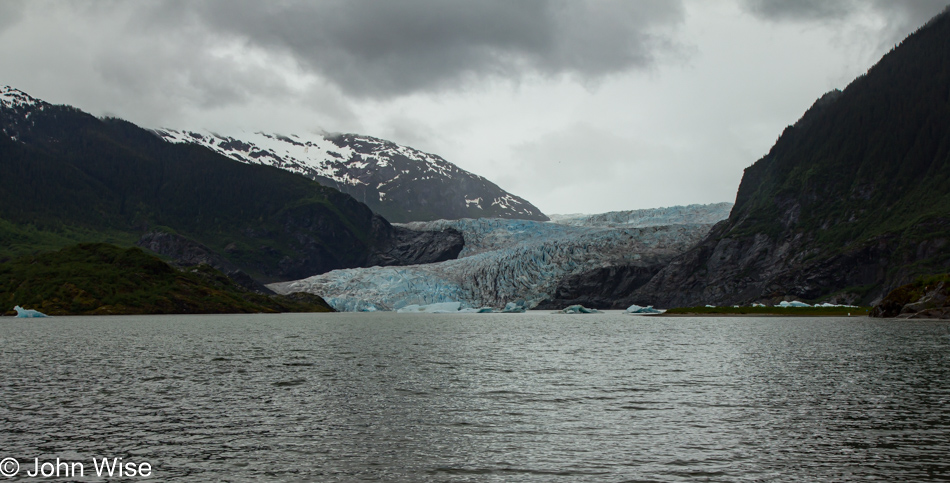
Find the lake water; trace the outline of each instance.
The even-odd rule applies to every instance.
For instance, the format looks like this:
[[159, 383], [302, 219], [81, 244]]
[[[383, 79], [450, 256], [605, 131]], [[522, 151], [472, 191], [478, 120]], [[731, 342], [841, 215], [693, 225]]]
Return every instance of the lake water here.
[[92, 458], [123, 458], [123, 462], [150, 464], [152, 481], [535, 481], [539, 482], [702, 481], [900, 481], [950, 479], [950, 323], [937, 321], [887, 321], [858, 318], [655, 318], [617, 314], [573, 316], [544, 314], [425, 315], [378, 313], [204, 316], [64, 317], [36, 320], [0, 318], [0, 458], [17, 458], [22, 479], [40, 461], [83, 462], [83, 481], [94, 481]]

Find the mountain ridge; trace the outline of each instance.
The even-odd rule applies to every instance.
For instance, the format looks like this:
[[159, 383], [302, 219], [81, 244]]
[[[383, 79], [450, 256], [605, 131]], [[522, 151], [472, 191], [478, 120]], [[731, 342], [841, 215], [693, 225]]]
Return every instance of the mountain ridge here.
[[353, 134], [295, 135], [270, 134], [262, 132], [244, 133], [238, 138], [209, 131], [201, 132], [163, 128], [153, 130], [169, 142], [198, 144], [239, 162], [275, 166], [301, 175], [349, 194], [392, 222], [432, 221], [439, 219], [486, 218], [492, 217], [546, 221], [547, 217], [529, 202], [502, 189], [484, 177], [466, 171], [438, 156], [375, 137]]

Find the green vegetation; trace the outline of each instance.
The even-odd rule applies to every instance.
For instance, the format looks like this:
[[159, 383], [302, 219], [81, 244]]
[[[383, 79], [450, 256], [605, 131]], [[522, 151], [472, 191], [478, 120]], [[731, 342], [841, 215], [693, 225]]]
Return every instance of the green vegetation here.
[[133, 246], [138, 237], [132, 234], [106, 230], [98, 231], [78, 228], [62, 225], [47, 229], [39, 228], [32, 224], [19, 225], [0, 218], [0, 263], [15, 257], [55, 250], [82, 242], [100, 242], [123, 246]]
[[297, 294], [293, 297], [269, 296], [249, 292], [231, 281], [227, 276], [205, 265], [179, 270], [137, 248], [122, 248], [107, 244], [97, 243], [75, 245], [58, 251], [25, 256], [0, 264], [0, 309], [13, 316], [13, 306], [18, 305], [53, 315], [209, 313], [306, 312], [327, 312], [333, 310], [318, 296]]
[[870, 307], [757, 307], [742, 306], [738, 307], [681, 307], [667, 310], [664, 315], [771, 315], [794, 316], [859, 316], [867, 315]]

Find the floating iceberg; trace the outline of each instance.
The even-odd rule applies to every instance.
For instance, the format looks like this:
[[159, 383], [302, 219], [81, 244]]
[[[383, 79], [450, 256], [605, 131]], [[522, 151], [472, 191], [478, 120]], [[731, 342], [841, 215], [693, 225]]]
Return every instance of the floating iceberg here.
[[585, 307], [581, 305], [572, 305], [565, 308], [560, 311], [554, 312], [556, 314], [601, 314], [604, 312], [594, 309], [590, 309]]
[[467, 308], [463, 308], [461, 302], [444, 302], [422, 305], [415, 304], [407, 305], [395, 311], [398, 313], [423, 313], [442, 314], [465, 313], [469, 314], [490, 313], [494, 312], [493, 307]]
[[798, 301], [792, 301], [790, 302], [786, 301], [782, 301], [778, 306], [783, 308], [794, 307], [812, 307], [812, 306], [806, 303]]
[[16, 317], [21, 318], [32, 318], [47, 317], [47, 315], [35, 310], [25, 309], [18, 305], [13, 308], [17, 313]]
[[631, 314], [660, 314], [666, 311], [664, 310], [655, 309], [652, 305], [644, 307], [639, 306], [635, 304], [626, 309], [626, 313]]
[[522, 313], [526, 312], [525, 301], [521, 300], [517, 302], [510, 302], [506, 304], [501, 313]]
[[437, 303], [425, 305], [408, 305], [397, 310], [397, 313], [458, 313], [461, 308], [461, 302], [443, 302], [441, 303]]
[[458, 313], [493, 313], [494, 309], [490, 307], [482, 307], [480, 308], [474, 308], [460, 309]]

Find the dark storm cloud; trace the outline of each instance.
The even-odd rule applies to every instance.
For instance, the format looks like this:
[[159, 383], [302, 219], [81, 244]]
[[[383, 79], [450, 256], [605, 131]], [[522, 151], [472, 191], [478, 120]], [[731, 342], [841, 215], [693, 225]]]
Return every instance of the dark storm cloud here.
[[464, 87], [468, 82], [496, 78], [518, 80], [527, 75], [574, 76], [584, 81], [595, 80], [611, 74], [651, 65], [659, 53], [671, 49], [673, 28], [684, 19], [683, 7], [679, 1], [659, 0], [578, 2], [563, 0], [403, 0], [399, 1], [335, 0], [316, 2], [208, 0], [199, 2], [165, 3], [151, 8], [143, 16], [149, 23], [164, 22], [166, 26], [197, 20], [218, 33], [243, 40], [254, 46], [288, 52], [303, 66], [340, 87], [347, 94], [368, 97], [383, 97]]

